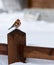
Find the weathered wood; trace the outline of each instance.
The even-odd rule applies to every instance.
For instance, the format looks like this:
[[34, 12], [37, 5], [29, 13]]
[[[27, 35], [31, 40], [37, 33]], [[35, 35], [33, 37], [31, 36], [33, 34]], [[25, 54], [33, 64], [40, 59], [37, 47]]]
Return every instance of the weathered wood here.
[[8, 45], [6, 44], [1, 44], [0, 42], [0, 54], [3, 55], [8, 55]]
[[24, 54], [23, 50], [24, 52], [24, 46], [26, 46], [26, 34], [23, 32], [17, 29], [13, 30], [12, 32], [8, 33], [8, 60], [10, 65], [11, 63], [20, 61], [23, 62], [25, 61]]
[[24, 49], [24, 57], [29, 58], [38, 58], [45, 59], [49, 59], [54, 60], [54, 48], [50, 48], [38, 47], [26, 46]]

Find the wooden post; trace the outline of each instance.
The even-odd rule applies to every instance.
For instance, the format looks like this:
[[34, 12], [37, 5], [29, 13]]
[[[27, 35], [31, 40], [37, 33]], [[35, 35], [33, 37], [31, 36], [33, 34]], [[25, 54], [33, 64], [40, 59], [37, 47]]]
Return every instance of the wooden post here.
[[25, 45], [26, 47], [26, 34], [23, 32], [17, 29], [13, 30], [12, 32], [8, 33], [8, 60], [9, 64], [16, 62], [25, 62], [24, 53], [23, 54], [24, 48]]

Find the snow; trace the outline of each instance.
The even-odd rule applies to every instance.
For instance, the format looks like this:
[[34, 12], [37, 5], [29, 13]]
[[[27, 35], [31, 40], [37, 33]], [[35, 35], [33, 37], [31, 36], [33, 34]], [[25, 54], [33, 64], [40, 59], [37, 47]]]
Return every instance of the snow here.
[[41, 64], [37, 64], [27, 63], [18, 62], [16, 63], [10, 64], [13, 65], [39, 65]]
[[8, 56], [6, 55], [0, 55], [0, 65], [8, 65]]
[[[26, 63], [18, 62], [13, 63], [9, 65], [53, 65], [54, 64], [54, 60], [52, 60], [40, 59], [28, 58], [27, 57]], [[0, 65], [8, 65], [8, 56], [6, 55], [0, 55]]]
[[2, 0], [0, 0], [0, 9], [4, 9], [4, 6]]

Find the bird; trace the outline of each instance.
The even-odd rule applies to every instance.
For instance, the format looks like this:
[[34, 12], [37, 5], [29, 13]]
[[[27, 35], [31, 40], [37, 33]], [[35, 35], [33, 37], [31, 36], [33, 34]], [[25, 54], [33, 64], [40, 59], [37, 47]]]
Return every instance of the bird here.
[[19, 19], [17, 19], [14, 23], [8, 30], [9, 30], [14, 27], [17, 29], [19, 26], [20, 28], [21, 23]]

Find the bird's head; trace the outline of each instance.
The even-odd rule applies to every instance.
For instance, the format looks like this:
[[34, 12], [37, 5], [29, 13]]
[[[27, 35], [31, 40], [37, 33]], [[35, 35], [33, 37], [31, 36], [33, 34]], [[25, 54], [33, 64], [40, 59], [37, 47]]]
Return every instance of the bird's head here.
[[18, 19], [14, 22], [18, 25], [21, 25], [21, 23], [19, 19]]

